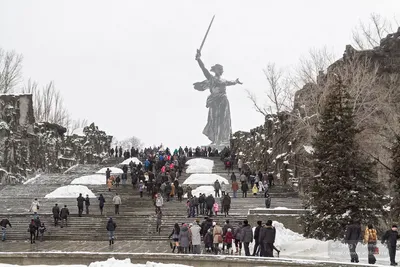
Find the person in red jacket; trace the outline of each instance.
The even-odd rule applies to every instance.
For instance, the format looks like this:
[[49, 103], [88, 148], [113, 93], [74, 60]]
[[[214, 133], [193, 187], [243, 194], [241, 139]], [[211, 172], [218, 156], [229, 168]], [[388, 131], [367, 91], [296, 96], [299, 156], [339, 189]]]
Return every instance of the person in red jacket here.
[[233, 238], [232, 229], [230, 228], [228, 228], [226, 233], [225, 235], [224, 242], [227, 246], [228, 254], [233, 254], [232, 246], [232, 242]]

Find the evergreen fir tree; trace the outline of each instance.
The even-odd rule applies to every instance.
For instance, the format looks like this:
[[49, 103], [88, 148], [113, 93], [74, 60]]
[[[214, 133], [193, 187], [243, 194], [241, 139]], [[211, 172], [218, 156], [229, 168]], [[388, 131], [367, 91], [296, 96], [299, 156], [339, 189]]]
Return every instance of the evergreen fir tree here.
[[374, 164], [361, 155], [355, 137], [358, 132], [355, 126], [350, 95], [339, 79], [330, 89], [318, 127], [316, 136], [313, 140], [315, 176], [311, 180], [305, 204], [310, 210], [302, 219], [306, 236], [321, 239], [339, 239], [343, 237], [346, 226], [352, 221], [357, 221], [361, 223], [376, 223], [378, 215], [382, 214], [386, 201], [383, 195], [383, 186], [377, 183], [377, 175], [373, 168]]

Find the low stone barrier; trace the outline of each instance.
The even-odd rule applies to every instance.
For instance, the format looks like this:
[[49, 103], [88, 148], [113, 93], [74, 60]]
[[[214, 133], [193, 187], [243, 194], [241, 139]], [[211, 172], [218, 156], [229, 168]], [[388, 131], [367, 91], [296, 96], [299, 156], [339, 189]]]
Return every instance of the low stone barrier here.
[[104, 261], [110, 258], [123, 260], [129, 258], [132, 263], [139, 263], [144, 264], [147, 262], [170, 263], [182, 264], [197, 267], [215, 267], [216, 263], [220, 267], [258, 267], [267, 266], [282, 267], [291, 266], [338, 267], [355, 266], [354, 264], [346, 263], [338, 263], [326, 261], [302, 260], [278, 258], [264, 258], [254, 257], [232, 256], [195, 255], [173, 254], [165, 254], [119, 253], [77, 252], [30, 252], [18, 253], [20, 252], [10, 253], [0, 252], [0, 263], [20, 265], [43, 265], [66, 264], [70, 265], [75, 264], [83, 264], [87, 265], [96, 261]]

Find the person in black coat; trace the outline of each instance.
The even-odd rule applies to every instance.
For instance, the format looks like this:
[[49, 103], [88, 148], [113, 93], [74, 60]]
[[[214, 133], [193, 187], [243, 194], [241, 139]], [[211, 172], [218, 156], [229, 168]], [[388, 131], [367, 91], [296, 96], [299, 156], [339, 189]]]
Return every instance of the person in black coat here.
[[86, 215], [90, 214], [89, 213], [90, 199], [88, 195], [86, 195], [85, 201]]
[[61, 228], [63, 228], [64, 224], [64, 219], [65, 221], [65, 226], [67, 226], [67, 221], [69, 214], [70, 214], [68, 209], [67, 206], [68, 205], [63, 205], [65, 206], [61, 209], [60, 213], [61, 223]]
[[242, 193], [242, 197], [245, 198], [247, 198], [247, 193], [249, 189], [249, 187], [247, 183], [248, 182], [243, 182], [241, 186]]
[[202, 194], [200, 193], [198, 201], [199, 201], [200, 209], [200, 211], [199, 211], [201, 215], [204, 215], [205, 205], [205, 194]]
[[361, 230], [361, 226], [358, 222], [352, 221], [351, 220], [351, 224], [347, 227], [346, 231], [345, 242], [346, 243], [348, 244], [350, 253], [351, 261], [352, 262], [358, 263], [359, 261], [358, 256], [356, 252], [356, 248], [359, 241], [362, 240]]
[[213, 206], [215, 202], [215, 201], [214, 197], [210, 194], [210, 195], [206, 197], [205, 201], [206, 205], [206, 212], [207, 216], [212, 216], [213, 214], [212, 209], [213, 211]]
[[31, 244], [35, 243], [36, 237], [36, 233], [38, 229], [37, 227], [34, 219], [31, 219], [31, 221], [28, 227], [28, 231], [30, 234], [30, 236]]
[[258, 256], [260, 248], [260, 244], [259, 240], [260, 230], [262, 227], [262, 221], [257, 221], [257, 227], [255, 228], [254, 235], [254, 239], [255, 243], [253, 253], [252, 257], [253, 256]]
[[109, 237], [109, 245], [114, 244], [114, 232], [117, 226], [116, 224], [111, 217], [110, 217], [107, 223], [106, 230], [108, 231]]
[[2, 229], [2, 241], [5, 241], [6, 239], [6, 233], [7, 225], [10, 226], [11, 229], [12, 227], [9, 220], [6, 218], [4, 219], [2, 219], [0, 223], [0, 225]]
[[101, 215], [102, 215], [104, 206], [105, 201], [106, 202], [104, 197], [101, 193], [98, 199], [99, 201], [99, 206]]
[[58, 224], [58, 222], [60, 218], [60, 209], [57, 203], [56, 203], [54, 207], [52, 208], [52, 212], [54, 220], [54, 225], [57, 226]]
[[259, 236], [260, 254], [261, 257], [273, 257], [273, 252], [276, 233], [275, 229], [272, 225], [272, 221], [268, 220], [265, 226], [260, 228]]
[[85, 197], [84, 199], [82, 195], [80, 192], [78, 199], [77, 197], [77, 202], [79, 217], [82, 217], [84, 203], [85, 201]]
[[395, 262], [396, 250], [397, 241], [400, 237], [398, 233], [398, 230], [397, 225], [392, 225], [392, 227], [390, 230], [386, 231], [382, 238], [382, 243], [383, 245], [386, 241], [387, 242], [388, 250], [389, 250], [390, 264], [392, 266], [397, 266], [397, 263]]

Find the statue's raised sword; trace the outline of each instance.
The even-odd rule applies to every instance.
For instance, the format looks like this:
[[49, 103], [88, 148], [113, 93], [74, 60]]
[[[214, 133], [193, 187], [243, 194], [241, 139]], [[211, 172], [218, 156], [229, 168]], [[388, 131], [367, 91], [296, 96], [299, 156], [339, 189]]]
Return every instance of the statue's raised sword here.
[[206, 33], [201, 44], [200, 48], [198, 49], [198, 53], [200, 53], [202, 49], [204, 44], [209, 32], [212, 25], [213, 21], [215, 17], [215, 15], [214, 15], [210, 23]]

